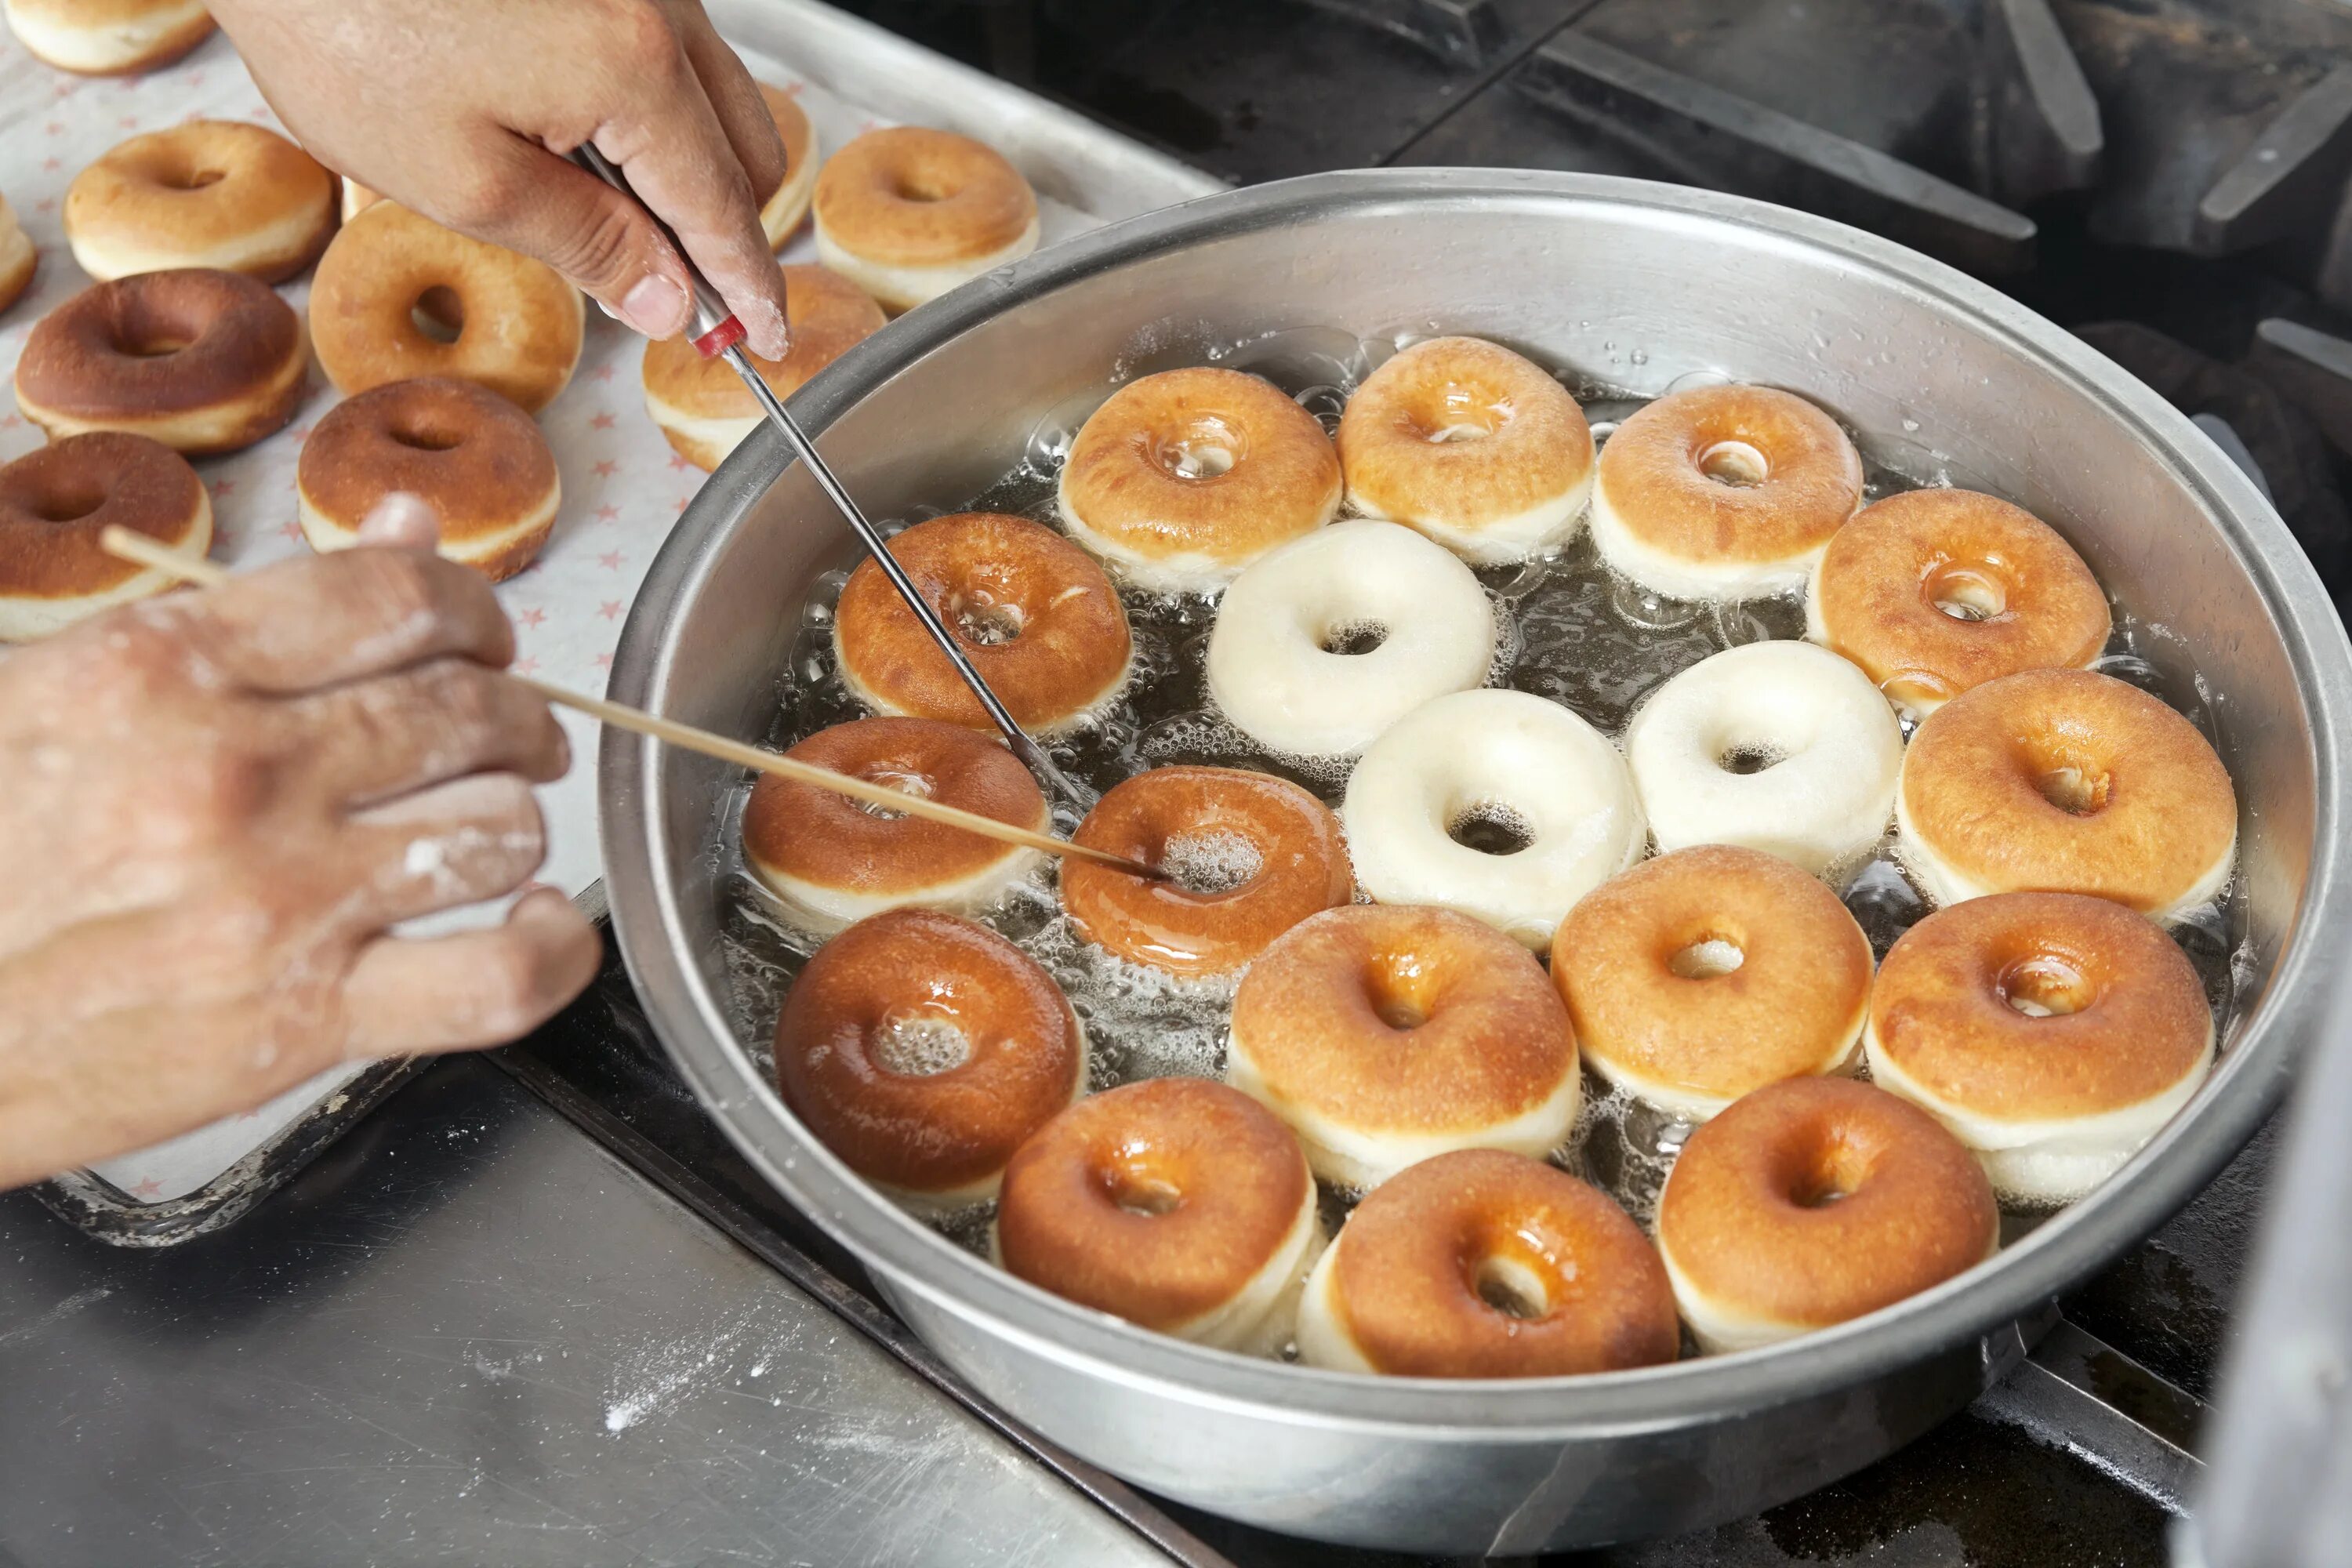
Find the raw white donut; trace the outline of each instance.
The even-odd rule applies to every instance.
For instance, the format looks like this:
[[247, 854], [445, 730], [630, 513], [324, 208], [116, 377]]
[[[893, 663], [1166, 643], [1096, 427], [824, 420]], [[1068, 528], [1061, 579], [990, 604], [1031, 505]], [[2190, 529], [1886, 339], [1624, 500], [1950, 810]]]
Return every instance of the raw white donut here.
[[[1440, 906], [1485, 921], [1534, 948], [1544, 948], [1570, 908], [1586, 893], [1640, 858], [1646, 837], [1642, 806], [1623, 760], [1606, 738], [1570, 710], [1529, 693], [1481, 689], [1437, 698], [1391, 727], [1366, 750], [1346, 790], [1341, 815], [1360, 884], [1379, 902]], [[1481, 817], [1500, 818], [1523, 832], [1528, 842], [1514, 852], [1494, 855], [1456, 841], [1451, 832], [1458, 824]]]
[[[1879, 840], [1890, 817], [1904, 751], [1899, 721], [1883, 695], [1855, 666], [1825, 649], [1798, 641], [1769, 641], [1735, 647], [1711, 657], [1670, 679], [1635, 713], [1626, 734], [1626, 756], [1661, 853], [1705, 843], [1740, 845], [1779, 856], [1818, 876], [1845, 872]], [[1742, 759], [1763, 763], [1751, 772], [1733, 770]]]
[[[1226, 591], [1211, 638], [1206, 668], [1210, 692], [1219, 710], [1244, 732], [1277, 752], [1302, 757], [1355, 756], [1393, 723], [1432, 698], [1482, 686], [1492, 661], [1497, 634], [1492, 605], [1471, 571], [1445, 549], [1405, 526], [1374, 520], [1335, 523], [1281, 546], [1244, 570]], [[1354, 631], [1380, 633], [1379, 645], [1363, 653], [1331, 652], [1335, 641]]]

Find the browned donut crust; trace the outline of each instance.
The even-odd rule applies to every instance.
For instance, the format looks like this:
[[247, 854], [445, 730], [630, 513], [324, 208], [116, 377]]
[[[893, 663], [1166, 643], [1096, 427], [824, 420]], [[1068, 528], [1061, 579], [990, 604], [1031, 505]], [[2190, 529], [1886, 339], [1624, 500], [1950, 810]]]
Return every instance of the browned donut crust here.
[[[115, 29], [145, 30], [160, 16], [168, 24], [135, 50], [112, 49], [106, 63], [100, 64], [89, 53], [69, 59], [59, 53], [47, 53], [26, 42], [26, 50], [56, 68], [86, 76], [101, 77], [136, 75], [161, 68], [184, 58], [212, 35], [217, 26], [209, 12], [182, 0], [7, 0], [7, 13], [23, 43], [30, 22], [37, 36], [56, 32]], [[173, 13], [188, 13], [175, 24], [167, 21]]]
[[[1373, 1190], [1349, 1217], [1333, 1260], [1335, 1305], [1358, 1351], [1380, 1372], [1394, 1375], [1463, 1378], [1569, 1375], [1670, 1363], [1678, 1352], [1678, 1323], [1664, 1264], [1639, 1227], [1607, 1194], [1538, 1159], [1496, 1150], [1464, 1150], [1421, 1162]], [[1522, 1269], [1542, 1287], [1544, 1311], [1533, 1318], [1515, 1317], [1488, 1303], [1478, 1291], [1481, 1273], [1499, 1262]]]
[[[1654, 858], [1609, 880], [1578, 903], [1559, 928], [1551, 947], [1551, 976], [1570, 1011], [1582, 1052], [1605, 1076], [1698, 1100], [1727, 1101], [1780, 1079], [1832, 1069], [1857, 1042], [1872, 988], [1872, 955], [1867, 939], [1835, 892], [1778, 856], [1735, 846], [1699, 846]], [[1704, 942], [1727, 942], [1740, 952], [1738, 968], [1689, 978], [1672, 968], [1678, 953]]]
[[1254, 1100], [1223, 1084], [1197, 1079], [1163, 1077], [1089, 1096], [1066, 1109], [1020, 1148], [1005, 1172], [996, 1242], [1006, 1269], [1055, 1294], [1156, 1331], [1175, 1330], [1229, 1300], [1264, 1268], [1297, 1225], [1311, 1181], [1305, 1159], [1289, 1129]]
[[761, 195], [761, 217], [763, 231], [772, 249], [781, 248], [804, 219], [814, 193], [815, 172], [809, 164], [817, 149], [813, 125], [793, 93], [763, 81], [756, 84], [782, 142], [785, 158], [783, 176], [775, 190]]
[[[819, 950], [790, 988], [778, 1026], [774, 1050], [779, 1086], [786, 1103], [828, 1149], [865, 1177], [914, 1194], [948, 1194], [999, 1173], [1019, 1146], [1070, 1102], [1083, 1079], [1084, 1041], [1069, 1005], [1044, 970], [1005, 939], [969, 921], [923, 909], [897, 909], [860, 921]], [[969, 1046], [968, 1058], [942, 1071], [909, 1074], [888, 1066], [892, 1038], [911, 1026], [953, 1028]]]
[[1097, 863], [1071, 858], [1061, 870], [1064, 906], [1082, 936], [1129, 961], [1187, 976], [1226, 973], [1250, 963], [1276, 939], [1310, 915], [1350, 901], [1354, 879], [1338, 816], [1303, 788], [1266, 774], [1212, 766], [1159, 767], [1124, 781], [1105, 795], [1074, 836], [1077, 843], [1155, 867], [1192, 847], [1214, 848], [1213, 840], [1230, 840], [1255, 857], [1256, 868], [1234, 886], [1209, 891], [1192, 891], [1177, 879], [1147, 881]]
[[1905, 1300], [1969, 1268], [1988, 1256], [1999, 1220], [1995, 1194], [1974, 1155], [1928, 1113], [1874, 1086], [1838, 1077], [1786, 1079], [1748, 1095], [1689, 1135], [1659, 1202], [1658, 1234], [1663, 1253], [1691, 1284], [1728, 1311], [1809, 1328], [1835, 1324]]
[[[1990, 495], [1949, 488], [1899, 492], [1865, 508], [1832, 536], [1815, 575], [1809, 611], [1819, 640], [1860, 666], [1893, 700], [1925, 711], [1990, 679], [2030, 668], [2085, 667], [2099, 657], [2111, 629], [2105, 592], [2079, 556], [2056, 531], [2024, 510]], [[1967, 606], [1977, 619], [1947, 613], [1945, 603]]]
[[5, 313], [29, 288], [38, 268], [39, 252], [19, 224], [4, 194], [0, 195], [0, 313]]
[[866, 131], [832, 155], [819, 172], [813, 204], [816, 220], [835, 242], [862, 259], [891, 266], [940, 266], [992, 255], [1014, 243], [1037, 218], [1036, 199], [1027, 181], [1002, 155], [981, 142], [951, 132], [909, 125]]
[[322, 548], [352, 542], [368, 513], [385, 497], [400, 491], [423, 499], [441, 521], [441, 553], [474, 566], [496, 582], [512, 576], [530, 563], [551, 534], [561, 496], [558, 465], [538, 424], [513, 404], [482, 387], [446, 377], [387, 384], [341, 403], [318, 423], [302, 447], [298, 465], [298, 501], [304, 528]]
[[142, 274], [98, 284], [66, 300], [34, 326], [16, 367], [15, 384], [20, 408], [54, 438], [88, 430], [112, 429], [150, 436], [187, 455], [240, 450], [289, 423], [304, 395], [307, 358], [299, 318], [271, 289], [253, 279], [216, 269], [189, 268]]
[[[392, 382], [442, 375], [478, 383], [534, 414], [564, 389], [577, 363], [584, 331], [582, 295], [550, 267], [518, 253], [453, 232], [394, 202], [378, 201], [347, 221], [320, 258], [310, 295], [310, 324], [321, 365], [338, 388], [350, 395]], [[454, 342], [436, 342], [413, 318], [419, 308], [457, 329]]]
[[122, 526], [177, 550], [208, 530], [209, 500], [202, 482], [184, 458], [151, 438], [114, 431], [99, 431], [64, 437], [0, 467], [0, 598], [59, 599], [96, 595], [128, 582], [143, 569], [100, 548], [99, 537], [109, 526]]
[[[673, 448], [705, 470], [715, 468], [737, 441], [763, 417], [763, 410], [732, 366], [722, 358], [703, 356], [684, 334], [647, 343], [641, 365], [647, 408]], [[815, 375], [887, 321], [881, 307], [854, 284], [820, 266], [783, 266], [791, 347], [782, 361], [751, 358], [767, 385], [781, 398], [791, 396]], [[698, 426], [723, 421], [732, 437], [723, 444]]]
[[[1933, 913], [1906, 932], [1888, 953], [1871, 1006], [1874, 1043], [1906, 1076], [1945, 1102], [1974, 1114], [2020, 1121], [2092, 1116], [2145, 1101], [2177, 1085], [2204, 1058], [2214, 1025], [2199, 977], [2186, 955], [2154, 922], [2107, 900], [2071, 894], [2026, 892], [1978, 898]], [[2011, 1005], [2012, 996], [2066, 1010], [2032, 1016]]]
[[[1007, 514], [971, 512], [942, 516], [908, 528], [890, 540], [887, 547], [1000, 700], [1023, 727], [1063, 727], [1109, 699], [1124, 682], [1133, 648], [1125, 611], [1103, 570], [1077, 546], [1036, 522]], [[862, 700], [880, 709], [985, 729], [993, 728], [987, 713], [877, 564], [868, 559], [855, 569], [838, 601], [835, 636], [843, 672]], [[974, 631], [1001, 637], [1004, 640], [982, 641]]]
[[[1601, 451], [1596, 479], [1627, 529], [1651, 550], [1685, 562], [1768, 562], [1803, 554], [1824, 544], [1851, 517], [1860, 503], [1864, 478], [1857, 452], [1832, 417], [1801, 397], [1774, 388], [1737, 384], [1696, 388], [1658, 397], [1626, 418]], [[1765, 459], [1768, 471], [1754, 484], [1717, 483], [1706, 468], [1709, 452], [1734, 442], [1750, 447]]]
[[77, 258], [95, 279], [180, 267], [215, 266], [274, 283], [298, 275], [317, 259], [337, 227], [337, 179], [293, 142], [264, 127], [243, 122], [199, 120], [136, 136], [113, 147], [75, 176], [64, 202], [64, 226]]
[[[879, 897], [908, 893], [976, 876], [1015, 850], [952, 826], [912, 816], [886, 817], [841, 795], [772, 774], [762, 774], [753, 787], [742, 820], [742, 842], [748, 858], [796, 880]], [[964, 728], [930, 720], [879, 716], [834, 725], [807, 737], [783, 753], [791, 759], [897, 787], [916, 786], [931, 800], [1036, 832], [1047, 826], [1047, 805], [1036, 780], [1005, 746]]]

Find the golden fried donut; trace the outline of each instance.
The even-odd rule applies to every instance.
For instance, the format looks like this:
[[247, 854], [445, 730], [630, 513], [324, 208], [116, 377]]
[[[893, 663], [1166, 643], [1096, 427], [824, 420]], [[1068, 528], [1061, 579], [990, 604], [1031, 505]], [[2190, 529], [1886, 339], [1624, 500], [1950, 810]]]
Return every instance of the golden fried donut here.
[[971, 138], [942, 131], [901, 125], [865, 132], [827, 160], [816, 178], [813, 205], [818, 260], [853, 281], [894, 312], [908, 310], [1035, 249], [1040, 233], [1036, 198], [1027, 180], [996, 151]]
[[253, 444], [288, 424], [305, 394], [308, 356], [299, 318], [268, 286], [240, 274], [211, 269], [177, 269], [139, 274], [95, 285], [58, 305], [33, 327], [16, 367], [14, 386], [20, 409], [54, 438], [88, 430], [110, 429], [145, 435], [190, 456], [233, 451]]
[[761, 203], [761, 217], [763, 230], [772, 249], [781, 248], [806, 216], [814, 187], [820, 153], [814, 127], [793, 93], [763, 82], [757, 85], [779, 133], [785, 155], [785, 174], [777, 189]]
[[1998, 1245], [1999, 1212], [1992, 1188], [1972, 1154], [1933, 1117], [1880, 1088], [1840, 1077], [1785, 1079], [1747, 1096], [1690, 1134], [1664, 1186], [1657, 1218], [1657, 1242], [1683, 1317], [1702, 1348], [1719, 1352], [1753, 1348], [1861, 1316], [1940, 1284], [1990, 1256]]
[[1261, 1355], [1277, 1352], [1290, 1336], [1301, 1281], [1321, 1241], [1315, 1184], [1290, 1130], [1250, 1099], [1211, 1080], [1165, 1077], [1111, 1089], [1072, 1104], [1022, 1146], [1005, 1172], [992, 1250], [1006, 1269], [1050, 1292], [1152, 1330], [1204, 1344]]
[[188, 54], [212, 34], [215, 24], [200, 0], [0, 0], [8, 27], [29, 53], [56, 68], [79, 74], [99, 76], [136, 74], [166, 66]]
[[1425, 340], [1400, 352], [1368, 376], [1346, 405], [1336, 438], [1350, 508], [1360, 515], [1403, 522], [1475, 563], [1513, 562], [1556, 548], [1573, 535], [1589, 499], [1595, 451], [1587, 422], [1573, 396], [1541, 367], [1506, 348], [1472, 337]]
[[1280, 935], [1311, 914], [1349, 902], [1354, 883], [1339, 817], [1306, 790], [1273, 776], [1246, 771], [1202, 766], [1167, 766], [1129, 778], [1106, 794], [1074, 835], [1076, 842], [1170, 871], [1171, 879], [1148, 881], [1076, 857], [1066, 859], [1060, 875], [1064, 906], [1081, 936], [1129, 962], [1187, 976], [1224, 973], [1247, 964]]
[[[763, 411], [733, 367], [724, 358], [703, 356], [685, 334], [647, 343], [641, 366], [647, 411], [674, 449], [706, 471], [714, 468], [763, 418]], [[750, 357], [778, 397], [786, 397], [886, 322], [881, 308], [852, 283], [820, 267], [794, 265], [783, 267], [791, 346], [782, 362]]]
[[2014, 890], [2069, 891], [2109, 898], [2158, 919], [2170, 919], [2217, 896], [2228, 882], [2239, 818], [2231, 778], [2209, 742], [2187, 720], [2156, 698], [2116, 678], [2080, 669], [2023, 671], [1979, 685], [1923, 721], [1906, 751], [1896, 795], [1897, 851], [1924, 892], [1938, 904]]
[[1332, 521], [1342, 499], [1342, 469], [1330, 440], [1314, 416], [1273, 384], [1254, 375], [1212, 367], [1192, 367], [1149, 374], [1120, 388], [1088, 417], [1072, 444], [1058, 482], [1058, 510], [1074, 537], [1117, 565], [1126, 580], [1150, 592], [1213, 592], [1262, 555]]
[[2215, 1051], [2214, 1018], [2195, 970], [2179, 948], [2153, 922], [2109, 900], [2072, 894], [2025, 892], [1979, 898], [1932, 914], [1908, 930], [1889, 952], [1873, 998], [1865, 1043], [1874, 1081], [1929, 1111], [1978, 1154], [1998, 1191], [2037, 1201], [2072, 1200], [2104, 1181], [2176, 1113], [2203, 1080]]
[[1599, 458], [1591, 502], [1591, 527], [1602, 558], [1614, 571], [1659, 594], [1685, 599], [1738, 600], [1802, 588], [1823, 548], [1861, 503], [1864, 477], [1860, 458], [1835, 420], [1800, 396], [1761, 386], [1720, 385], [1669, 394], [1638, 409], [1609, 437]]
[[1539, 1160], [1494, 1150], [1463, 1150], [1424, 1161], [1392, 1178], [1359, 1205], [1310, 1276], [1302, 1301], [1297, 1335], [1301, 1359], [1312, 1366], [1396, 1375], [1463, 1378], [1559, 1376], [1651, 1365], [1675, 1360], [1680, 1342], [1674, 1299], [1661, 1259], [1638, 1226], [1605, 1194]]
[[550, 536], [561, 501], [560, 473], [548, 442], [530, 416], [485, 388], [445, 377], [390, 383], [344, 401], [321, 418], [302, 447], [296, 473], [298, 520], [313, 547], [324, 552], [354, 545], [364, 519], [386, 496], [402, 491], [422, 499], [441, 521], [440, 555], [477, 568], [496, 582], [512, 576], [529, 565]]
[[1576, 1044], [1567, 1014], [1537, 962], [1511, 937], [1451, 910], [1401, 905], [1349, 905], [1312, 916], [1276, 940], [1254, 963], [1238, 988], [1231, 1016], [1226, 1079], [1267, 1105], [1297, 1131], [1318, 1176], [1365, 1189], [1432, 1155], [1474, 1146], [1541, 1155], [1562, 1142], [1576, 1118], [1581, 1099]]
[[184, 458], [148, 437], [109, 431], [69, 436], [0, 467], [0, 641], [23, 642], [48, 635], [88, 615], [163, 591], [177, 581], [169, 574], [126, 562], [103, 550], [97, 541], [104, 528], [120, 524], [184, 554], [203, 555], [211, 544], [213, 523], [208, 492]]
[[[890, 908], [911, 904], [964, 913], [990, 906], [1042, 858], [1039, 851], [997, 841], [924, 818], [890, 813], [842, 795], [772, 774], [761, 774], [753, 786], [742, 820], [742, 847], [749, 869], [807, 928], [824, 932]], [[962, 727], [926, 719], [886, 717], [857, 720], [822, 730], [788, 749], [786, 756], [1035, 831], [1048, 826], [1048, 805], [1034, 778], [1004, 745]]]
[[132, 138], [117, 145], [79, 173], [68, 188], [63, 226], [76, 260], [92, 277], [102, 279], [178, 268], [219, 268], [274, 283], [296, 276], [316, 260], [337, 226], [336, 178], [294, 143], [261, 126], [244, 122], [198, 120]]
[[[1034, 735], [1067, 730], [1112, 700], [1126, 684], [1133, 648], [1124, 607], [1098, 565], [1051, 529], [1006, 513], [953, 513], [913, 525], [889, 541], [888, 548], [1014, 720]], [[856, 698], [878, 712], [932, 718], [992, 731], [986, 711], [876, 563], [860, 563], [841, 595], [835, 619], [835, 647], [844, 677]]]
[[1807, 601], [1808, 637], [1854, 662], [1902, 709], [1922, 717], [1961, 692], [2000, 676], [2037, 668], [2087, 668], [2099, 659], [2112, 624], [2105, 595], [2080, 557], [2055, 531], [2021, 509], [1992, 496], [1960, 489], [1931, 489], [1899, 493], [1867, 506], [1833, 535], [1814, 572]]
[[887, 910], [856, 923], [819, 950], [791, 985], [778, 1025], [774, 1055], [780, 1089], [789, 1108], [828, 1149], [858, 1174], [919, 1207], [943, 1211], [993, 1196], [1013, 1152], [1076, 1098], [1085, 1081], [1085, 1040], [1071, 1007], [1045, 972], [1011, 942], [982, 927], [946, 913], [912, 908]]
[[38, 251], [24, 230], [4, 195], [0, 195], [0, 312], [4, 312], [27, 290], [37, 268]]
[[441, 375], [476, 382], [534, 414], [564, 389], [577, 363], [584, 329], [583, 296], [550, 267], [509, 250], [457, 234], [393, 202], [378, 201], [344, 224], [319, 262], [310, 297], [310, 320], [321, 365], [339, 390], [353, 395], [393, 381]]
[[1776, 855], [1727, 844], [1685, 848], [1641, 864], [1603, 884], [1571, 909], [1551, 942], [1551, 977], [1567, 1005], [1583, 1059], [1611, 1081], [1685, 1120], [1705, 1121], [1752, 1089], [1786, 1078], [1837, 1071], [1850, 1061], [1863, 1028], [1873, 985], [1870, 942], [1838, 897], [1820, 881]]

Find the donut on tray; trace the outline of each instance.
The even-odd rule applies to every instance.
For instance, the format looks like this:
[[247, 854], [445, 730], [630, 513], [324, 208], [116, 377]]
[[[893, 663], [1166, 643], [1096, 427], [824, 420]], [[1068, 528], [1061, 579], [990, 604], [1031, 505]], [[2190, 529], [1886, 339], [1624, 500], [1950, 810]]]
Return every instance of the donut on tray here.
[[[762, 408], [730, 363], [701, 354], [684, 335], [646, 343], [641, 371], [647, 411], [674, 449], [704, 470], [715, 469], [729, 452], [765, 419]], [[854, 285], [821, 267], [782, 267], [791, 347], [781, 362], [748, 356], [779, 398], [788, 397], [851, 348], [886, 323], [880, 307]]]
[[89, 615], [163, 591], [177, 583], [169, 574], [121, 560], [100, 546], [99, 537], [107, 527], [120, 524], [177, 552], [200, 556], [210, 547], [214, 521], [207, 490], [184, 458], [156, 441], [136, 435], [101, 431], [68, 436], [0, 467], [0, 641], [23, 642], [47, 636]]
[[762, 202], [761, 212], [762, 228], [772, 249], [781, 249], [806, 217], [814, 188], [821, 150], [814, 128], [793, 92], [762, 82], [756, 85], [776, 127], [785, 153], [785, 174], [778, 188]]
[[38, 251], [24, 230], [4, 195], [0, 195], [0, 312], [5, 312], [27, 291], [37, 268]]
[[817, 175], [813, 201], [818, 260], [863, 289], [893, 312], [911, 309], [1035, 249], [1040, 235], [1036, 198], [1027, 181], [998, 152], [970, 137], [920, 127], [898, 126], [866, 132], [828, 158]]
[[298, 275], [319, 258], [337, 226], [337, 179], [293, 142], [263, 127], [239, 121], [192, 121], [121, 142], [79, 173], [67, 189], [63, 225], [76, 261], [99, 280], [180, 268], [219, 268], [274, 283]]
[[83, 76], [135, 75], [171, 64], [192, 51], [214, 32], [215, 22], [200, 0], [0, 0], [8, 28], [29, 53], [53, 67]]

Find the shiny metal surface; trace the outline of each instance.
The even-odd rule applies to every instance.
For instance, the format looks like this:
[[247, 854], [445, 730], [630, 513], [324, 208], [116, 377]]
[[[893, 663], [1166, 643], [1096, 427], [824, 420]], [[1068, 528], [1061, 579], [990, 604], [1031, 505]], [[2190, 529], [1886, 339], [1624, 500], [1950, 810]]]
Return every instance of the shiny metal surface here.
[[837, 1568], [1169, 1568], [1174, 1560], [771, 1268], [669, 1200], [486, 1062], [441, 1063], [240, 1225], [166, 1250], [124, 1251], [83, 1237], [21, 1193], [0, 1195], [0, 1561], [21, 1568], [194, 1563], [796, 1564]]
[[[1884, 461], [2009, 495], [2060, 526], [2115, 593], [2203, 676], [2242, 802], [2251, 1010], [2194, 1104], [2101, 1191], [1969, 1274], [1883, 1313], [1773, 1349], [1622, 1374], [1505, 1384], [1376, 1380], [1233, 1358], [1144, 1333], [1043, 1295], [963, 1252], [872, 1193], [798, 1128], [730, 1033], [711, 834], [727, 771], [618, 734], [605, 737], [600, 793], [615, 925], [652, 1021], [691, 1085], [753, 1163], [877, 1271], [907, 1317], [965, 1377], [1060, 1444], [1142, 1485], [1258, 1524], [1337, 1540], [1428, 1550], [1514, 1552], [1690, 1529], [1790, 1497], [1857, 1468], [1957, 1409], [2023, 1351], [2013, 1324], [2158, 1225], [2215, 1173], [2252, 1131], [2317, 1014], [2317, 983], [2333, 961], [2308, 933], [2342, 929], [2347, 898], [2341, 741], [2352, 714], [2352, 658], [2319, 583], [2257, 490], [2192, 425], [2094, 351], [1969, 279], [1890, 243], [1821, 220], [1715, 193], [1564, 174], [1434, 170], [1329, 174], [1213, 197], [1116, 226], [981, 279], [866, 342], [793, 401], [801, 421], [877, 511], [960, 501], [1005, 469], [1042, 418], [1089, 407], [1117, 370], [1201, 360], [1214, 343], [1318, 324], [1358, 335], [1463, 331], [1493, 336], [1641, 393], [1705, 370], [1792, 387], [1835, 411]], [[813, 486], [766, 433], [739, 447], [681, 519], [631, 616], [614, 664], [614, 696], [691, 722], [756, 737], [772, 719], [795, 606], [814, 576], [842, 563]]]

